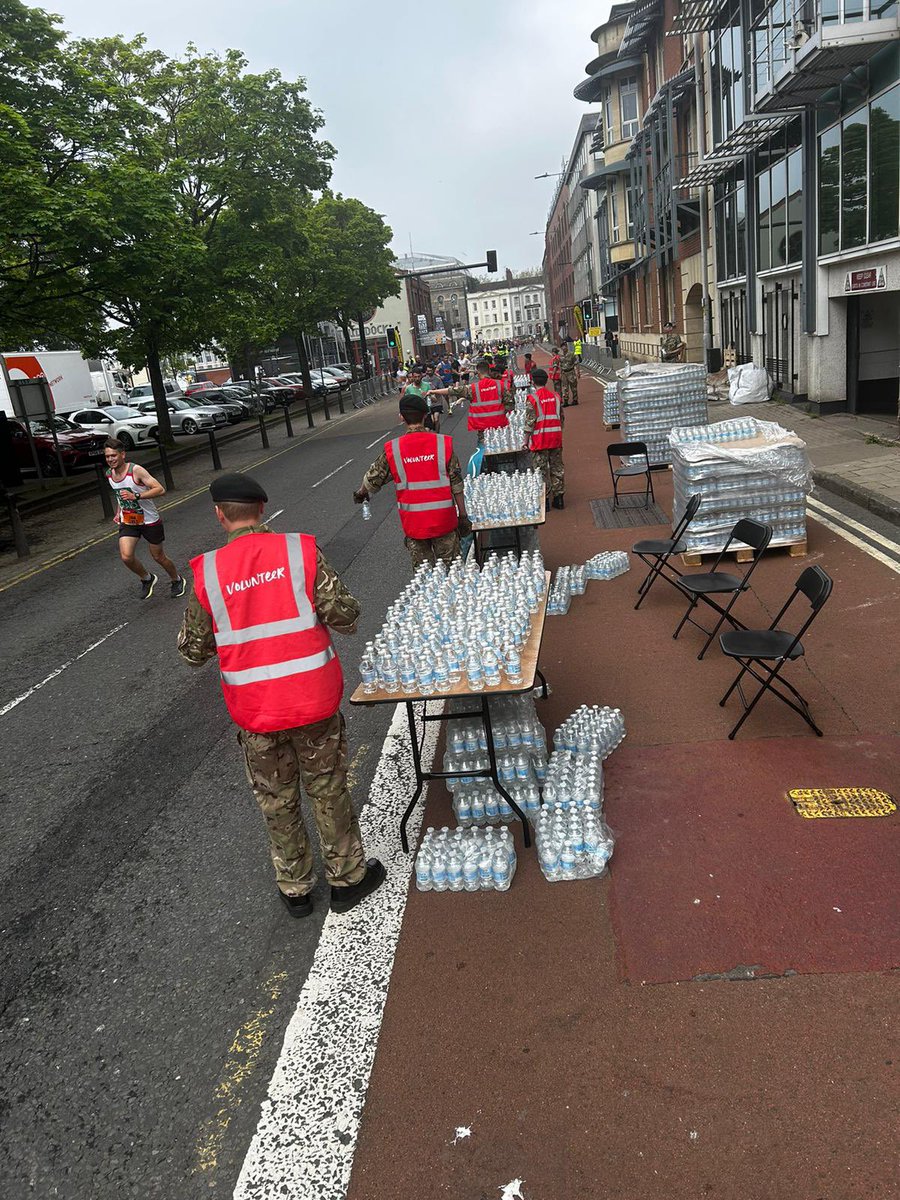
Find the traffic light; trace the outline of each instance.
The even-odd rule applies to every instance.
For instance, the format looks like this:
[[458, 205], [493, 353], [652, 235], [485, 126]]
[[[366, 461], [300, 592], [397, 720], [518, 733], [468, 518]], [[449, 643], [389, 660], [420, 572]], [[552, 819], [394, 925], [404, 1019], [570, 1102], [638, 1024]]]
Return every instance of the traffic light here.
[[397, 344], [396, 331], [393, 327], [388, 327], [386, 330], [386, 334], [388, 345], [391, 349], [396, 349]]
[[486, 250], [486, 265], [488, 273], [496, 273], [498, 268], [497, 265], [497, 252], [494, 250]]

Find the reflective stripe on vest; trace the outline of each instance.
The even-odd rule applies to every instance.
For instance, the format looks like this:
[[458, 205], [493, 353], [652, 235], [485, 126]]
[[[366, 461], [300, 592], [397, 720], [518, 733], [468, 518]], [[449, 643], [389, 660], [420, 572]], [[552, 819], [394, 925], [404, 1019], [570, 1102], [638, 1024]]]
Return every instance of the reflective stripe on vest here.
[[232, 686], [238, 686], [273, 680], [321, 668], [327, 665], [335, 656], [334, 648], [330, 646], [323, 651], [293, 660], [234, 671], [220, 671], [223, 682]]
[[313, 628], [318, 621], [306, 592], [302, 547], [299, 534], [284, 534], [287, 547], [289, 573], [297, 602], [299, 616], [272, 622], [265, 622], [237, 630], [233, 630], [216, 569], [216, 550], [203, 554], [204, 578], [211, 612], [216, 625], [216, 645], [228, 646], [244, 644], [267, 637], [300, 632]]

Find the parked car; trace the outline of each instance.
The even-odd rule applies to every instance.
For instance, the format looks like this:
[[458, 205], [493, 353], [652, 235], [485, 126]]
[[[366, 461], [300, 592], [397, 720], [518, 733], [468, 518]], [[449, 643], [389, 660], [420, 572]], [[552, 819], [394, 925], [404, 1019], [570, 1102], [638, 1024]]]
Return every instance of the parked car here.
[[[50, 476], [61, 474], [51, 427], [55, 430], [60, 456], [67, 471], [74, 468], [90, 466], [103, 459], [103, 439], [58, 416], [31, 421], [29, 423], [42, 475]], [[34, 465], [25, 425], [21, 420], [8, 418], [12, 442], [18, 466], [23, 470], [34, 470]]]
[[[147, 383], [133, 387], [129, 393], [129, 401], [135, 401], [153, 397], [153, 391], [152, 384]], [[181, 388], [175, 383], [171, 381], [166, 381], [164, 385], [166, 393], [174, 398], [181, 398], [183, 395]]]
[[[195, 407], [182, 398], [170, 398], [167, 403], [170, 414], [173, 432], [182, 432], [186, 434], [194, 434], [200, 431], [224, 427], [227, 421], [224, 413], [220, 410]], [[135, 406], [143, 413], [153, 413], [155, 409], [155, 400], [142, 400]]]
[[319, 369], [337, 380], [340, 384], [349, 384], [353, 381], [352, 374], [349, 370], [345, 370], [338, 366], [328, 366]]
[[260, 381], [258, 385], [264, 400], [266, 411], [271, 411], [278, 406], [288, 406], [302, 395], [302, 386], [295, 383], [288, 384], [282, 382], [276, 377], [267, 377]]
[[183, 392], [186, 397], [209, 391], [217, 390], [218, 386], [212, 381], [196, 381], [184, 387]]
[[129, 451], [136, 446], [155, 441], [158, 429], [158, 421], [155, 415], [145, 414], [130, 406], [118, 405], [111, 405], [103, 408], [82, 409], [69, 414], [69, 418], [74, 424], [95, 434], [105, 437], [117, 437]]
[[204, 405], [212, 405], [225, 408], [230, 421], [233, 423], [250, 415], [254, 410], [250, 393], [245, 393], [239, 389], [224, 386], [217, 389], [205, 391], [200, 397], [190, 397], [189, 399], [200, 399]]
[[184, 400], [194, 408], [214, 408], [220, 410], [225, 416], [227, 423], [236, 423], [242, 420], [245, 415], [241, 406], [228, 400], [218, 391], [208, 389], [198, 395], [186, 395]]
[[[340, 391], [340, 384], [329, 375], [320, 373], [318, 369], [311, 369], [310, 374], [313, 391], [315, 395], [322, 395], [328, 393]], [[303, 385], [302, 374], [298, 372], [293, 372], [278, 377], [286, 381], [293, 381], [302, 389]]]

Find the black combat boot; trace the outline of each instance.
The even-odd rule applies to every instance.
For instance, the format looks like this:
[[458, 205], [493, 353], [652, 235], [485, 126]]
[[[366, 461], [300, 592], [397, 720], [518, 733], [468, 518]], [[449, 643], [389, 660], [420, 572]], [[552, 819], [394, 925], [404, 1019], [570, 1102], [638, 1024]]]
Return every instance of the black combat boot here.
[[386, 870], [382, 863], [376, 859], [367, 860], [365, 876], [358, 883], [344, 887], [331, 887], [331, 910], [340, 913], [348, 912], [378, 888], [384, 881], [386, 877]]

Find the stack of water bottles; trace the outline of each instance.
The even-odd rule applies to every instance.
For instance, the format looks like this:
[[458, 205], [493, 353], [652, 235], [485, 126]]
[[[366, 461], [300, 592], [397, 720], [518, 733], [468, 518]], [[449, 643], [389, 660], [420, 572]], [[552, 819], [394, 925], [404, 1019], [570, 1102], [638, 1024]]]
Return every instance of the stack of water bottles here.
[[500, 526], [530, 522], [539, 523], [544, 517], [542, 502], [543, 479], [540, 472], [529, 470], [506, 474], [496, 473], [467, 476], [464, 483], [466, 508], [471, 521], [478, 526], [493, 525]]
[[606, 425], [615, 426], [619, 424], [620, 418], [619, 413], [618, 386], [616, 382], [604, 382], [603, 403], [603, 420]]
[[585, 571], [587, 579], [610, 580], [630, 570], [630, 564], [628, 554], [623, 551], [608, 551], [598, 553], [585, 563]]
[[584, 565], [567, 565], [558, 568], [551, 585], [546, 611], [548, 615], [563, 615], [568, 611], [572, 596], [583, 594], [585, 590], [588, 576]]
[[539, 863], [546, 878], [551, 881], [585, 878], [603, 874], [613, 851], [613, 838], [602, 817], [603, 787], [603, 761], [625, 736], [624, 720], [619, 709], [583, 705], [555, 733], [553, 751], [548, 766], [542, 806], [536, 825], [536, 838]]
[[451, 566], [422, 564], [386, 615], [385, 623], [374, 641], [367, 643], [359, 665], [364, 694], [414, 695], [444, 693], [460, 687], [476, 692], [522, 681], [521, 651], [531, 631], [532, 618], [540, 606], [545, 588], [544, 564], [539, 550], [523, 552], [519, 559], [490, 555], [481, 568], [471, 556], [465, 564], [457, 559]]
[[521, 451], [525, 445], [525, 415], [526, 393], [517, 393], [515, 407], [507, 413], [508, 425], [504, 427], [485, 430], [483, 444], [486, 453], [511, 452]]
[[524, 395], [528, 393], [532, 386], [532, 382], [528, 374], [522, 373], [514, 375], [514, 383], [517, 393]]
[[[533, 694], [492, 697], [489, 702], [498, 775], [504, 788], [525, 815], [534, 816], [540, 807], [540, 789], [546, 777], [547, 767], [546, 737], [536, 712]], [[496, 790], [490, 778], [473, 774], [477, 771], [487, 771], [489, 764], [486, 732], [480, 718], [450, 721], [443, 767], [445, 772], [459, 772], [446, 782], [453, 797], [453, 808], [460, 826], [466, 826], [487, 820], [512, 821], [516, 814], [503, 795]], [[455, 707], [465, 709], [467, 701], [451, 703], [451, 713]]]
[[706, 369], [701, 363], [672, 364], [647, 363], [634, 366], [628, 364], [619, 373], [617, 394], [623, 441], [640, 441], [647, 445], [650, 463], [671, 463], [673, 454], [667, 437], [674, 427], [696, 424], [704, 424], [708, 421]]
[[416, 885], [419, 891], [465, 891], [508, 890], [514, 876], [517, 863], [514, 841], [505, 827], [495, 831], [490, 825], [485, 828], [458, 828], [451, 831], [447, 826], [437, 831], [433, 826], [427, 830], [416, 859], [415, 867]]
[[721, 550], [734, 524], [743, 517], [769, 524], [773, 530], [772, 545], [786, 545], [806, 540], [806, 496], [813, 486], [806, 444], [797, 436], [774, 422], [761, 421], [751, 417], [740, 417], [708, 425], [675, 428], [669, 438], [673, 456], [674, 522], [679, 521], [692, 494], [701, 494], [702, 506], [682, 538], [686, 551], [699, 552]]

